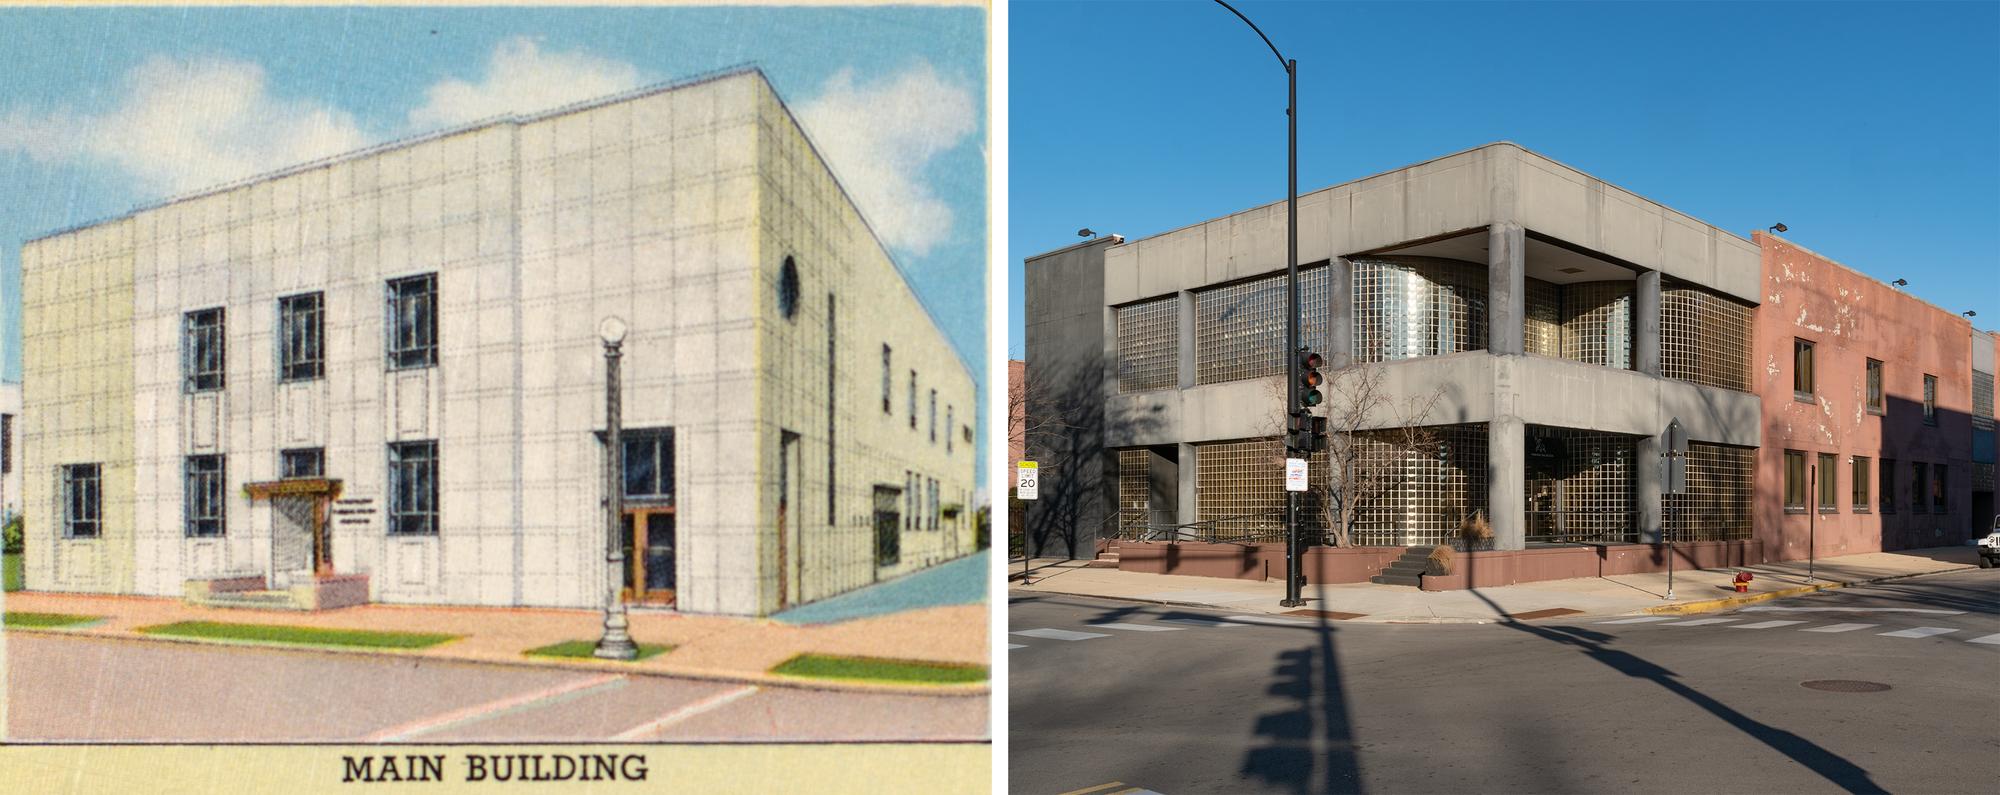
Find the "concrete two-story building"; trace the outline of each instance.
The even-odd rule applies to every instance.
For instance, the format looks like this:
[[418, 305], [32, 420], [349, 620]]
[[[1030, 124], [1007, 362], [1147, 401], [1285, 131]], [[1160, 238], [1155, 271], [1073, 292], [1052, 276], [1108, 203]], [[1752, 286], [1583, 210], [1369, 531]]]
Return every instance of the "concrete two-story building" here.
[[973, 552], [974, 380], [797, 122], [759, 71], [743, 70], [407, 139], [166, 201], [120, 218], [45, 236], [23, 247], [23, 457], [29, 589], [174, 596], [197, 586], [274, 591], [315, 585], [382, 602], [589, 607], [606, 594], [606, 358], [599, 322], [621, 317], [626, 598], [708, 613], [764, 616]]

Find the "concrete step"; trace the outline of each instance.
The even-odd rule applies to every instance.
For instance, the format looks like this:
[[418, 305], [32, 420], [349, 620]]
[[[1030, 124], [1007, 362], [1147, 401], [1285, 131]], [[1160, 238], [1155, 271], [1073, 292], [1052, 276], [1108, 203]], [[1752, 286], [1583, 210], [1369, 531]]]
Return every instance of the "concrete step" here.
[[1421, 587], [1421, 578], [1415, 575], [1385, 574], [1371, 576], [1370, 582], [1377, 584], [1398, 585]]
[[290, 611], [300, 611], [305, 609], [297, 604], [292, 595], [285, 591], [244, 591], [208, 594], [196, 604], [206, 607]]

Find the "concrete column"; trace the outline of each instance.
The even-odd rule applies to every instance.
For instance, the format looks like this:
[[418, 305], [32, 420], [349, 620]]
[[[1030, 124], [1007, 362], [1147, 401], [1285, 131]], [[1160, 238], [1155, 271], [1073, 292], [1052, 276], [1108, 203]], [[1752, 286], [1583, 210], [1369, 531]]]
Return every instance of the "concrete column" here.
[[1661, 314], [1662, 310], [1661, 273], [1657, 271], [1646, 271], [1638, 276], [1636, 282], [1634, 312], [1635, 316], [1634, 367], [1637, 372], [1657, 377], [1661, 375]]
[[1156, 446], [1148, 449], [1148, 514], [1146, 519], [1149, 532], [1157, 531], [1164, 532], [1168, 526], [1178, 523], [1178, 509], [1180, 486], [1178, 448], [1174, 446]]
[[[1660, 474], [1662, 443], [1658, 436], [1638, 438], [1636, 446], [1637, 509], [1636, 526], [1640, 543], [1659, 543], [1662, 539], [1662, 484]], [[1657, 271], [1654, 282], [1657, 284]]]
[[1517, 416], [1496, 416], [1489, 424], [1489, 452], [1488, 497], [1495, 550], [1520, 550], [1525, 548], [1525, 425]]
[[1194, 444], [1184, 442], [1179, 444], [1179, 483], [1178, 524], [1185, 525], [1199, 521], [1198, 500], [1198, 454]]
[[1194, 292], [1182, 291], [1178, 295], [1178, 333], [1177, 352], [1178, 386], [1183, 389], [1194, 387], [1197, 383], [1196, 358], [1197, 339], [1196, 334], [1196, 308]]
[[1336, 257], [1328, 264], [1330, 285], [1327, 350], [1321, 353], [1327, 358], [1328, 371], [1345, 367], [1351, 362], [1353, 331], [1352, 277], [1352, 264], [1345, 258]]
[[1495, 223], [1489, 229], [1489, 243], [1488, 350], [1493, 353], [1519, 355], [1524, 353], [1525, 241], [1523, 228], [1517, 223]]

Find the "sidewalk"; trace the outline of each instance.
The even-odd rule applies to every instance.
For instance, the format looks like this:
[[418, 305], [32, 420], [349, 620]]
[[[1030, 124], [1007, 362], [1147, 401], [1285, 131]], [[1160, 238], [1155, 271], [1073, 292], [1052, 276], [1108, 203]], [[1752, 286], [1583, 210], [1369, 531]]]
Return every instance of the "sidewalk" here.
[[433, 660], [559, 668], [718, 680], [768, 686], [935, 695], [986, 695], [989, 683], [936, 685], [898, 684], [773, 675], [768, 670], [802, 653], [962, 665], [989, 666], [989, 605], [982, 603], [919, 607], [832, 623], [792, 625], [775, 620], [680, 614], [637, 607], [630, 612], [630, 634], [638, 643], [672, 645], [671, 652], [634, 662], [524, 656], [524, 651], [567, 641], [596, 640], [602, 633], [603, 612], [584, 610], [370, 605], [316, 613], [187, 607], [179, 599], [19, 591], [4, 594], [5, 611], [96, 616], [106, 620], [75, 629], [8, 628], [6, 632], [100, 637], [151, 642], [216, 642], [141, 634], [136, 628], [191, 621], [459, 635], [460, 639], [421, 650], [388, 650], [293, 646], [310, 652], [383, 655]]
[[[1456, 591], [1426, 592], [1414, 587], [1360, 583], [1305, 586], [1301, 596], [1309, 601], [1303, 609], [1279, 606], [1284, 594], [1283, 582], [1137, 573], [1085, 566], [1088, 561], [1014, 558], [1009, 562], [1010, 595], [1059, 594], [1221, 609], [1251, 613], [1282, 613], [1302, 609], [1330, 614], [1323, 617], [1370, 623], [1468, 623], [1568, 616], [1603, 616], [1660, 612], [1696, 613], [1815, 590], [1972, 568], [1977, 564], [1975, 547], [1959, 546], [1819, 558], [1812, 568], [1817, 584], [1807, 584], [1807, 562], [1800, 561], [1677, 572], [1673, 575], [1673, 600], [1667, 600], [1668, 574], [1660, 573], [1550, 581]], [[1739, 570], [1755, 574], [1746, 594], [1736, 594], [1732, 580]], [[1025, 570], [1028, 580], [1012, 579]]]

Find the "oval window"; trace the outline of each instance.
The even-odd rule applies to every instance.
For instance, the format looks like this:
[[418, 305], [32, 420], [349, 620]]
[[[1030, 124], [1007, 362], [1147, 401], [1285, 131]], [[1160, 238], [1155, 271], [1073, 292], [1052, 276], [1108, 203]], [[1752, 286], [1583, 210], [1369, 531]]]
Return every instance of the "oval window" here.
[[778, 284], [778, 306], [785, 319], [792, 319], [797, 310], [800, 293], [800, 283], [797, 269], [794, 259], [787, 255], [783, 264]]

